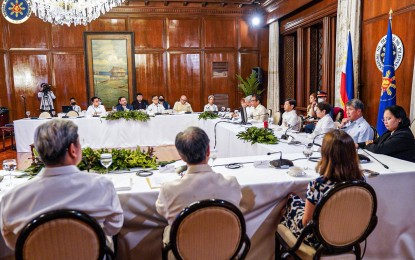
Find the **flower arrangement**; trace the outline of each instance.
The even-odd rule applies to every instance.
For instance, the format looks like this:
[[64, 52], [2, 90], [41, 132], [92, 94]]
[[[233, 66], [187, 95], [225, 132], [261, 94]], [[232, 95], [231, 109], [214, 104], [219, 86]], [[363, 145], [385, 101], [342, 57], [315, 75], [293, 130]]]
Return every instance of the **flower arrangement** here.
[[115, 120], [124, 119], [128, 121], [130, 120], [137, 121], [145, 122], [149, 120], [150, 119], [149, 115], [142, 111], [132, 110], [128, 110], [130, 111], [119, 111], [109, 112], [104, 118], [107, 120]]
[[210, 111], [206, 111], [202, 113], [201, 113], [198, 118], [198, 120], [204, 119], [202, 120], [214, 119], [219, 118], [218, 114], [214, 113]]
[[278, 139], [274, 134], [272, 130], [268, 128], [249, 127], [251, 128], [248, 128], [244, 131], [240, 132], [237, 134], [237, 138], [246, 141], [251, 142], [251, 144], [259, 143], [268, 144], [277, 144], [279, 140]]

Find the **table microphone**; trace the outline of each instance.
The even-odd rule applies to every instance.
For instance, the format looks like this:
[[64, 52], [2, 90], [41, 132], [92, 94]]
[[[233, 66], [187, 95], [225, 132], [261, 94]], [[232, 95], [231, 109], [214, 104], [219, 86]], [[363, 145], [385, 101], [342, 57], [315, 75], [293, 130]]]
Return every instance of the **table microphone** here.
[[292, 166], [293, 166], [293, 162], [290, 160], [286, 159], [282, 159], [282, 152], [280, 151], [276, 152], [268, 152], [267, 155], [275, 154], [276, 153], [280, 153], [280, 159], [278, 160], [274, 160], [269, 163], [276, 168], [282, 168], [280, 169], [288, 168]]
[[[381, 164], [384, 168], [389, 169], [389, 168], [390, 167], [385, 164], [381, 162], [372, 155], [365, 150], [366, 149], [360, 149], [363, 151], [368, 155], [374, 159], [376, 161]], [[360, 156], [362, 155], [358, 154], [359, 155], [359, 159], [360, 161]], [[370, 160], [368, 157], [367, 160], [368, 158], [370, 162]]]
[[292, 126], [289, 126], [285, 132], [281, 137], [281, 139], [286, 140], [288, 139], [290, 135], [287, 134], [288, 130], [289, 130], [299, 125], [301, 123], [298, 123]]

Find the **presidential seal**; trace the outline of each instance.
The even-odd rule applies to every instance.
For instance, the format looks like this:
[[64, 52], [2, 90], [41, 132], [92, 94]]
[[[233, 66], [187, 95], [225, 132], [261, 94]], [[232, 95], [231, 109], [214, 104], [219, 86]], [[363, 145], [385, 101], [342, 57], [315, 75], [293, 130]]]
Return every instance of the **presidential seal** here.
[[31, 0], [4, 0], [2, 4], [2, 13], [6, 20], [11, 23], [15, 24], [19, 24], [25, 22], [30, 16], [32, 11], [31, 8]]
[[[399, 67], [403, 59], [404, 53], [404, 48], [403, 44], [401, 40], [397, 35], [393, 34], [392, 35], [393, 54], [394, 60], [394, 68], [396, 71]], [[376, 48], [375, 57], [376, 64], [378, 68], [382, 73], [383, 71], [384, 61], [386, 49], [386, 41], [387, 35], [383, 36], [385, 37], [382, 37], [378, 44]]]

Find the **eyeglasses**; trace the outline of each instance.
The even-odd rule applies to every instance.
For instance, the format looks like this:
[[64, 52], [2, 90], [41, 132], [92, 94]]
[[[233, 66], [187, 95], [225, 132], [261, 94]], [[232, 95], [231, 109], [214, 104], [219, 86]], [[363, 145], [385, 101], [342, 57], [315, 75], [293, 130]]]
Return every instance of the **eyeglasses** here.
[[389, 121], [393, 118], [382, 118], [382, 122]]

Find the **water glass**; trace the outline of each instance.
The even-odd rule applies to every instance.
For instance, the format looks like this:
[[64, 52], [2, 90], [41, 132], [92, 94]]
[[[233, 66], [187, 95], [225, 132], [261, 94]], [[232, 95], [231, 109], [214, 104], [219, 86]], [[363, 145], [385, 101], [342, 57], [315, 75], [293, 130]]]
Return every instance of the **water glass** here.
[[15, 170], [17, 166], [16, 160], [14, 159], [7, 159], [3, 161], [3, 170], [8, 171], [9, 180], [6, 186], [9, 187], [12, 185], [12, 179], [11, 172]]
[[309, 169], [308, 165], [309, 159], [313, 153], [312, 147], [307, 146], [307, 147], [304, 148], [303, 152], [304, 156], [307, 158], [306, 167], [305, 165], [304, 170], [308, 170]]
[[25, 113], [28, 119], [30, 116], [30, 111], [26, 111]]
[[109, 173], [109, 168], [112, 163], [112, 154], [110, 153], [104, 153], [100, 155], [100, 163], [107, 169], [107, 173]]
[[51, 112], [52, 116], [53, 117], [54, 117], [56, 113], [53, 109]]
[[213, 166], [214, 165], [214, 161], [217, 159], [218, 155], [218, 153], [216, 149], [214, 149], [210, 151], [210, 155], [209, 157], [212, 161], [211, 165]]
[[226, 110], [226, 108], [225, 107], [221, 107], [221, 112], [225, 112]]

